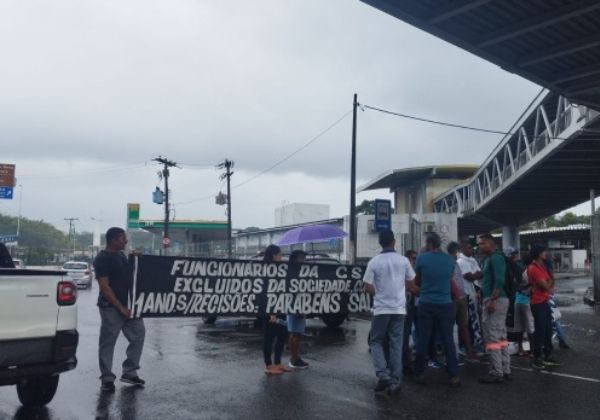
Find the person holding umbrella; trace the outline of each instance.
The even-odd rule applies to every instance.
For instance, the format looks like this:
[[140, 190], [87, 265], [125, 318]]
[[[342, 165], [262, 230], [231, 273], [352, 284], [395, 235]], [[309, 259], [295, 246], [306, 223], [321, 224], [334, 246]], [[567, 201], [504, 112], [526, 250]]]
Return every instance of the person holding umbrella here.
[[[289, 363], [289, 366], [294, 369], [305, 369], [309, 367], [309, 364], [300, 357], [300, 343], [302, 334], [304, 334], [306, 326], [306, 319], [304, 315], [298, 314], [287, 314], [287, 323], [289, 335], [289, 346], [291, 355]], [[306, 260], [306, 253], [301, 250], [295, 250], [290, 254], [289, 261], [290, 265], [295, 264], [300, 264]]]

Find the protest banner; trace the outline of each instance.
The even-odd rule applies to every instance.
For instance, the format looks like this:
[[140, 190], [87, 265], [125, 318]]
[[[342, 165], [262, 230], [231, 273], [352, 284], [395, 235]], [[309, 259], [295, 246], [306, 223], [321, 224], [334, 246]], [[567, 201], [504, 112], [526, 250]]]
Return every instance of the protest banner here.
[[363, 291], [362, 280], [365, 267], [347, 265], [305, 263], [301, 264], [271, 263], [258, 261], [131, 255], [130, 260], [133, 276], [133, 288], [131, 308], [134, 317], [192, 317], [216, 315], [221, 316], [257, 316], [269, 314], [290, 314], [319, 315], [360, 312], [369, 312], [372, 304], [371, 297]]

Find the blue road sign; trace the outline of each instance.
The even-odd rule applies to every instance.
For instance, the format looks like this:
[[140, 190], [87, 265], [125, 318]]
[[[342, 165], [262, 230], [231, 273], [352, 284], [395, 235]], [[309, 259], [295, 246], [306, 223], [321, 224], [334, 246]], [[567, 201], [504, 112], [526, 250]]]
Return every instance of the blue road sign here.
[[0, 243], [10, 243], [15, 242], [18, 240], [18, 236], [16, 235], [0, 235]]
[[391, 200], [376, 199], [374, 204], [375, 210], [375, 228], [378, 233], [384, 230], [391, 230], [391, 215], [392, 213]]
[[0, 199], [13, 199], [13, 187], [0, 187]]

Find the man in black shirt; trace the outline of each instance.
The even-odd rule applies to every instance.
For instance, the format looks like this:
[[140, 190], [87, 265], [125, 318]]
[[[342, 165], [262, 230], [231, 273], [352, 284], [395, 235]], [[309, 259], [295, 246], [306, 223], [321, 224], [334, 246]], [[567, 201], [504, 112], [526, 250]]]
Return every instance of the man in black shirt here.
[[127, 243], [126, 233], [122, 228], [112, 227], [106, 232], [106, 249], [98, 253], [93, 263], [100, 290], [98, 303], [101, 319], [101, 325], [99, 341], [99, 364], [101, 373], [102, 391], [111, 392], [115, 390], [114, 382], [116, 378], [112, 371], [113, 358], [116, 341], [121, 331], [129, 343], [126, 352], [127, 357], [123, 364], [123, 372], [120, 381], [139, 386], [144, 386], [145, 382], [137, 375], [145, 337], [145, 327], [142, 318], [132, 318], [128, 305], [131, 291], [132, 279], [127, 258], [123, 252]]

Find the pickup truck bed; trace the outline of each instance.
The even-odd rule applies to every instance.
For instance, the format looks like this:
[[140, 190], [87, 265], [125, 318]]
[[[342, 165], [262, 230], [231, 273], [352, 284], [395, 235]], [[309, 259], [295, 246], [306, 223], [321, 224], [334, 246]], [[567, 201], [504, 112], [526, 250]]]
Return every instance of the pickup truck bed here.
[[0, 268], [0, 385], [16, 385], [20, 400], [25, 405], [42, 405], [48, 403], [54, 395], [58, 382], [58, 374], [75, 368], [77, 364], [76, 351], [78, 342], [77, 323], [76, 293], [77, 287], [71, 281], [65, 281], [66, 272], [22, 269]]

